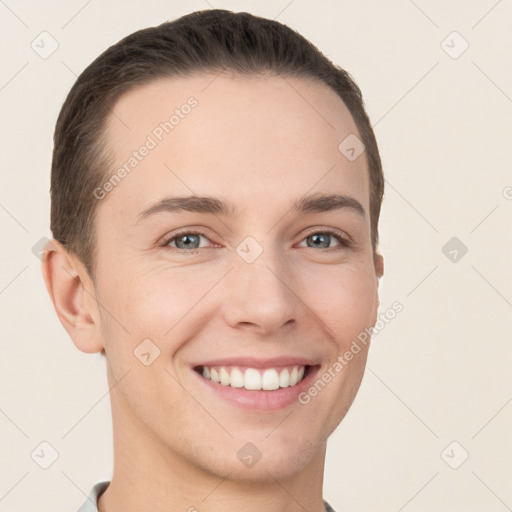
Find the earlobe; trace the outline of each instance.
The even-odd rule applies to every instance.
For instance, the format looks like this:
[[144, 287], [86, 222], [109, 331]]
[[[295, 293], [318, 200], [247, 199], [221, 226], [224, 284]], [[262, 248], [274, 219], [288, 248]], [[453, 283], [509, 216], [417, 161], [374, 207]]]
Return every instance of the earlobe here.
[[382, 255], [380, 254], [375, 253], [374, 256], [374, 262], [375, 272], [378, 278], [382, 277], [384, 273], [384, 260]]
[[51, 240], [47, 244], [44, 251], [42, 263], [42, 271], [48, 292], [60, 321], [79, 350], [88, 353], [100, 352], [103, 348], [99, 326], [99, 313], [92, 283], [84, 266], [77, 258], [69, 253], [64, 246], [55, 240]]
[[375, 304], [372, 321], [372, 327], [374, 326], [377, 320], [378, 314], [378, 310], [380, 305], [379, 286], [379, 279], [383, 276], [384, 270], [384, 263], [383, 256], [380, 254], [374, 253], [374, 262], [375, 274], [377, 277], [377, 283], [375, 291]]

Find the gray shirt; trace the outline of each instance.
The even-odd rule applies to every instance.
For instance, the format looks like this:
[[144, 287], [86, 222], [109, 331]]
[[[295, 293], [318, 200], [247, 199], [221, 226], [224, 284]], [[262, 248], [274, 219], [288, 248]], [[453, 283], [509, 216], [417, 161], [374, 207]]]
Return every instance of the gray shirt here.
[[[98, 505], [98, 499], [100, 496], [106, 489], [110, 483], [109, 481], [102, 481], [94, 485], [89, 494], [86, 500], [77, 512], [98, 512], [97, 503]], [[329, 504], [324, 500], [325, 512], [335, 512]]]

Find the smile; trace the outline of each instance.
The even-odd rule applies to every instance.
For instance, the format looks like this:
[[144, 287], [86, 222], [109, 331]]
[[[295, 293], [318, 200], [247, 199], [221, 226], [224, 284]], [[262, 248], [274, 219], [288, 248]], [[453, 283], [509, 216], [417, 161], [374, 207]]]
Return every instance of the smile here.
[[191, 367], [200, 387], [213, 403], [226, 403], [239, 408], [265, 413], [283, 409], [298, 403], [298, 395], [310, 386], [321, 368], [319, 361], [302, 357], [284, 356], [263, 359], [250, 356], [243, 357], [239, 356], [198, 362]]
[[221, 385], [253, 391], [271, 391], [295, 386], [302, 381], [307, 372], [309, 365], [293, 365], [285, 367], [258, 368], [230, 366], [204, 366], [198, 367], [196, 371], [201, 374], [204, 378]]

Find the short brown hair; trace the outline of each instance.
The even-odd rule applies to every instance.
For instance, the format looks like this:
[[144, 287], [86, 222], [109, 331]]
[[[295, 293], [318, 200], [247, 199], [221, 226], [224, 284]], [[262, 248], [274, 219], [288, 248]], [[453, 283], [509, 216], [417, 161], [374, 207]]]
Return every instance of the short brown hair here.
[[160, 78], [184, 77], [200, 72], [219, 72], [226, 69], [238, 74], [247, 75], [265, 72], [278, 76], [314, 79], [327, 85], [337, 93], [351, 113], [365, 147], [369, 171], [370, 193], [371, 242], [375, 253], [378, 245], [378, 223], [384, 190], [384, 180], [381, 162], [374, 133], [365, 110], [360, 89], [349, 74], [326, 57], [311, 43], [295, 31], [283, 24], [246, 13], [214, 9], [193, 12], [175, 20], [135, 32], [107, 49], [82, 72], [71, 89], [61, 109], [55, 128], [51, 178], [51, 228], [54, 238], [80, 259], [94, 280], [95, 215], [98, 201], [93, 192], [111, 172], [112, 159], [107, 150], [105, 135], [106, 123], [116, 102], [122, 94], [133, 88]]

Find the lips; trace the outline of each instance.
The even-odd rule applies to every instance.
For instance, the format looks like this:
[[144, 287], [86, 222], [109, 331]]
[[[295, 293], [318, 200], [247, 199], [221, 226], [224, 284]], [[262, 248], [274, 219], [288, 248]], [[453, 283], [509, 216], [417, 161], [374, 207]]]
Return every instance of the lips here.
[[309, 359], [285, 356], [262, 360], [255, 358], [230, 358], [205, 361], [192, 366], [193, 372], [197, 377], [201, 387], [209, 398], [214, 401], [218, 399], [244, 409], [262, 412], [269, 412], [282, 409], [297, 403], [297, 396], [309, 387], [319, 371], [321, 366], [319, 362]]

